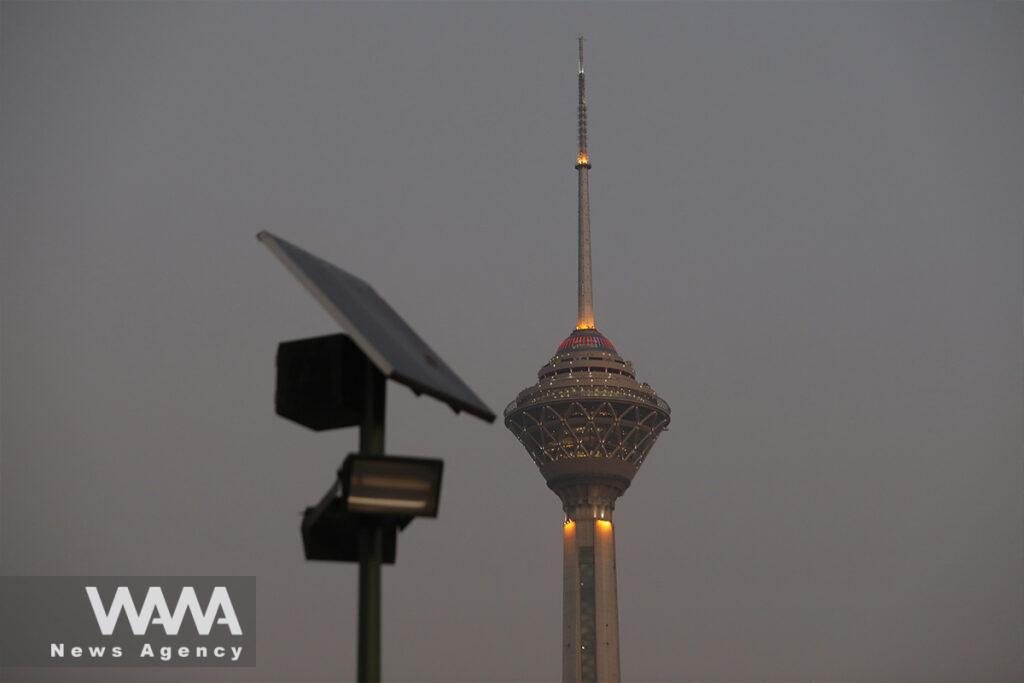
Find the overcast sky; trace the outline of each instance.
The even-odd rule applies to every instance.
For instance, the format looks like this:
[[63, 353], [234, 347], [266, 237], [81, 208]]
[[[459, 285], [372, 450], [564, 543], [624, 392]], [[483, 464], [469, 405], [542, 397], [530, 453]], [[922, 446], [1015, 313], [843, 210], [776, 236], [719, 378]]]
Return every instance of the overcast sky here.
[[[274, 359], [277, 341], [335, 332], [333, 322], [255, 239], [268, 229], [369, 280], [496, 412], [530, 383], [575, 322], [575, 36], [586, 34], [597, 325], [673, 407], [673, 420], [616, 510], [623, 680], [651, 682], [1006, 682], [1024, 679], [1024, 538], [1021, 315], [1024, 196], [1024, 8], [1019, 4], [276, 4], [4, 3], [0, 7], [0, 304], [0, 570], [3, 574], [256, 575], [260, 586], [256, 670], [188, 672], [197, 681], [333, 681], [355, 677], [356, 566], [304, 562], [298, 529], [301, 509], [319, 499], [358, 434], [353, 430], [316, 434], [273, 415]], [[390, 385], [386, 450], [446, 459], [440, 518], [415, 522], [400, 536], [398, 565], [384, 569], [384, 673], [387, 681], [557, 681], [560, 672], [561, 506], [512, 434]], [[184, 670], [75, 670], [82, 681], [180, 680]], [[69, 680], [68, 669], [17, 673], [39, 681]]]

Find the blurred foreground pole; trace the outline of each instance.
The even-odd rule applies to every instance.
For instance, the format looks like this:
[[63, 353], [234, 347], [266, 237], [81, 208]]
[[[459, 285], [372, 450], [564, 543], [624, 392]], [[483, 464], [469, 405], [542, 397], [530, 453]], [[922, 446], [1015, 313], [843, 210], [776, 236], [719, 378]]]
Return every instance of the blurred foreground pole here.
[[[381, 524], [365, 524], [360, 527], [358, 543], [359, 572], [357, 676], [359, 683], [379, 683], [381, 679], [381, 576], [383, 538]], [[364, 396], [366, 402], [360, 426], [360, 454], [366, 456], [382, 456], [384, 452], [385, 379], [382, 373], [370, 363], [366, 363]]]

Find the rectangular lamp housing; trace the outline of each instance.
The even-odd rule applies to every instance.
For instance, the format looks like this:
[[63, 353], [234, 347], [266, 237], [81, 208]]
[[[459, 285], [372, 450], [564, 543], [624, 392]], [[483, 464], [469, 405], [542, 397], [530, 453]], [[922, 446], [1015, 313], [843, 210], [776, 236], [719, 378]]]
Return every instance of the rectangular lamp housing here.
[[438, 512], [440, 489], [444, 461], [438, 459], [397, 456], [367, 456], [352, 454], [347, 457], [339, 474], [346, 509], [352, 514], [381, 515], [396, 517], [436, 517]]
[[275, 406], [277, 414], [317, 431], [355, 426], [360, 424], [364, 407], [364, 396], [368, 359], [349, 337], [342, 333], [327, 336], [284, 342], [278, 346]]

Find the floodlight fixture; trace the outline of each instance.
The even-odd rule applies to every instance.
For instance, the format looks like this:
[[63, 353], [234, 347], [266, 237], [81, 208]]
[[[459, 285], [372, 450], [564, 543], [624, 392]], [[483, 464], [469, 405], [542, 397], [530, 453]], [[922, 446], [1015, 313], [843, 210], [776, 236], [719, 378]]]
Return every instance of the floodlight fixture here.
[[347, 335], [339, 334], [279, 343], [277, 354], [277, 377], [275, 395], [275, 409], [277, 414], [316, 431], [360, 425], [365, 407], [364, 379], [368, 370], [369, 361]]
[[379, 515], [395, 517], [437, 517], [443, 464], [441, 459], [394, 456], [380, 457], [352, 454], [347, 457], [339, 474], [342, 490], [342, 500], [349, 513], [368, 515]]

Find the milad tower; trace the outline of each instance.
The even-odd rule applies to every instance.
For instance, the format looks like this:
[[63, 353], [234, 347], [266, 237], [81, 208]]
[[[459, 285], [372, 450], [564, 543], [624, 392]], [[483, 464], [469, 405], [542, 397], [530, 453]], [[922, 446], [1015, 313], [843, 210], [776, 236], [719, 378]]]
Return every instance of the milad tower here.
[[588, 173], [591, 167], [587, 146], [587, 116], [583, 59], [583, 38], [579, 38], [578, 107], [578, 154], [575, 167], [578, 173], [578, 319], [574, 330], [558, 347], [552, 359], [539, 370], [537, 383], [521, 391], [504, 412], [505, 424], [522, 443], [552, 490], [560, 497], [564, 508], [563, 617], [563, 683], [617, 683], [620, 679], [618, 620], [613, 514], [615, 500], [625, 492], [658, 436], [670, 422], [670, 408], [647, 383], [638, 382], [632, 363], [622, 359], [611, 342], [597, 330], [593, 311]]

